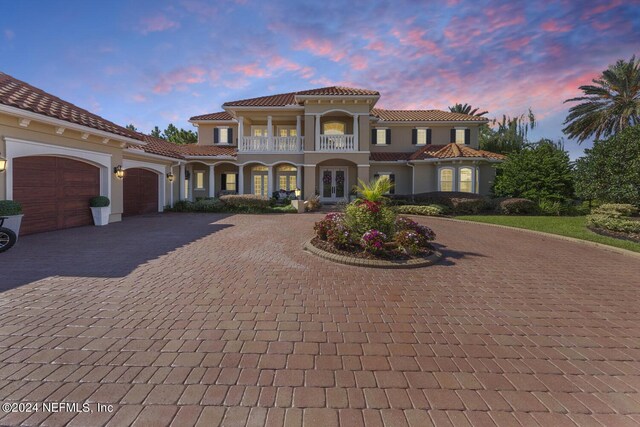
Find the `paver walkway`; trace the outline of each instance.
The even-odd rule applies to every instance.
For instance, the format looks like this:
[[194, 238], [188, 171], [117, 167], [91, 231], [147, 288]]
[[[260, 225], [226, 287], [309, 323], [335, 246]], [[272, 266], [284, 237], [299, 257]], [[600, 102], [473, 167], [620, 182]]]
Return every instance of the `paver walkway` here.
[[[199, 425], [343, 426], [516, 425], [639, 425], [640, 421], [640, 260], [588, 246], [504, 229], [427, 218], [419, 220], [433, 227], [447, 259], [439, 265], [417, 270], [372, 270], [333, 264], [300, 251], [319, 215], [287, 215], [237, 216], [170, 214], [132, 219], [102, 228], [91, 227], [24, 237], [13, 250], [0, 255], [0, 283], [5, 289], [0, 295], [0, 402], [90, 402], [93, 413], [58, 412], [0, 413], [0, 425]], [[95, 412], [95, 403], [113, 404], [114, 412]]]

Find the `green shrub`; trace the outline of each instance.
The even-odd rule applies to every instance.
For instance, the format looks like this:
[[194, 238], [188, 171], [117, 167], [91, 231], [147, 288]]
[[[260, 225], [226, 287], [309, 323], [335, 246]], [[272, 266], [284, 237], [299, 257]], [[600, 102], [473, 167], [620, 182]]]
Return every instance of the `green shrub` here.
[[90, 207], [107, 207], [110, 205], [110, 201], [108, 197], [104, 196], [97, 196], [92, 198], [91, 198], [89, 203]]
[[431, 205], [435, 204], [447, 207], [452, 213], [459, 214], [475, 214], [490, 208], [490, 204], [486, 197], [478, 194], [461, 192], [432, 192], [417, 194], [414, 196], [415, 204], [422, 205]]
[[560, 216], [567, 213], [567, 205], [557, 200], [553, 201], [549, 200], [541, 200], [538, 204], [538, 212], [543, 215], [556, 216]]
[[218, 199], [208, 198], [204, 198], [199, 200], [192, 204], [193, 211], [198, 212], [208, 212], [212, 213], [219, 212], [225, 212], [225, 205]]
[[377, 230], [387, 235], [393, 235], [396, 213], [391, 208], [379, 203], [367, 201], [357, 201], [347, 205], [345, 212], [345, 223], [350, 230], [356, 235], [361, 236], [366, 232], [373, 229]]
[[457, 214], [477, 214], [487, 209], [488, 205], [487, 201], [483, 198], [484, 199], [462, 198], [454, 198], [451, 199], [453, 206], [453, 212]]
[[593, 227], [600, 228], [612, 231], [625, 233], [640, 234], [640, 221], [633, 220], [619, 217], [618, 218], [600, 214], [587, 215], [587, 225]]
[[399, 206], [395, 207], [396, 212], [400, 214], [416, 215], [433, 216], [441, 216], [446, 214], [448, 210], [444, 205], [435, 205], [407, 205]]
[[225, 195], [221, 196], [219, 200], [225, 205], [233, 209], [238, 208], [266, 208], [271, 206], [272, 202], [269, 198], [253, 195]]
[[177, 212], [193, 212], [194, 210], [193, 203], [189, 201], [185, 200], [181, 200], [176, 202], [175, 201], [172, 211]]
[[22, 214], [22, 209], [21, 205], [17, 202], [12, 200], [0, 200], [0, 216], [7, 216], [18, 215]]
[[362, 198], [371, 202], [380, 202], [385, 200], [387, 195], [393, 187], [393, 185], [388, 177], [384, 176], [367, 183], [359, 179], [359, 184], [355, 189], [357, 193], [362, 195]]
[[534, 202], [528, 199], [522, 198], [506, 198], [508, 199], [501, 200], [498, 204], [498, 212], [505, 215], [515, 215], [530, 214], [535, 212], [536, 206]]
[[592, 214], [600, 214], [619, 218], [620, 217], [627, 217], [638, 214], [638, 208], [630, 204], [604, 204], [592, 210]]

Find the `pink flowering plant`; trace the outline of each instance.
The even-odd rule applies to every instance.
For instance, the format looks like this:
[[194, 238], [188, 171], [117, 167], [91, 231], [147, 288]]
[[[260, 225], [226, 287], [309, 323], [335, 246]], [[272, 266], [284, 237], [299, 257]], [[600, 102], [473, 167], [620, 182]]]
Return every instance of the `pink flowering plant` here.
[[346, 248], [353, 244], [352, 234], [348, 227], [345, 225], [344, 221], [340, 220], [335, 222], [333, 226], [327, 232], [327, 241], [332, 244], [337, 248]]
[[388, 237], [384, 233], [374, 229], [371, 229], [363, 234], [360, 243], [365, 251], [374, 254], [382, 254], [385, 250], [385, 243]]
[[395, 240], [397, 243], [399, 248], [408, 254], [415, 254], [419, 252], [423, 246], [424, 240], [416, 231], [410, 229], [406, 229], [397, 232], [395, 236]]
[[325, 218], [320, 221], [315, 223], [314, 229], [318, 238], [326, 241], [328, 237], [328, 232], [338, 224], [344, 221], [344, 214], [335, 212], [333, 212], [326, 215]]

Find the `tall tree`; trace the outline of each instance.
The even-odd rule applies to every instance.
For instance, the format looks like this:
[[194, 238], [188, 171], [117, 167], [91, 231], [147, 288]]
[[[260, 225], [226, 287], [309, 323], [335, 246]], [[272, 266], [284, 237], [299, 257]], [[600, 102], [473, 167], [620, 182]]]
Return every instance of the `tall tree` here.
[[150, 134], [152, 136], [158, 138], [167, 139], [165, 138], [164, 138], [161, 131], [158, 126], [155, 126], [152, 130]]
[[163, 133], [163, 137], [169, 141], [179, 145], [186, 144], [192, 144], [197, 143], [197, 134], [190, 130], [186, 130], [181, 128], [177, 128], [174, 124], [169, 124]]
[[530, 108], [528, 113], [524, 113], [518, 116], [512, 117], [505, 115], [502, 116], [501, 120], [494, 119], [490, 122], [490, 126], [482, 126], [480, 129], [479, 144], [481, 149], [502, 154], [521, 151], [528, 143], [528, 132], [536, 127], [537, 122], [534, 114]]
[[138, 130], [135, 126], [134, 124], [129, 124], [125, 126], [125, 128], [131, 131], [138, 132]]
[[563, 131], [568, 137], [577, 139], [580, 143], [592, 137], [598, 139], [615, 134], [628, 127], [640, 124], [640, 61], [633, 56], [629, 61], [619, 60], [602, 73], [600, 77], [592, 80], [593, 85], [583, 85], [578, 88], [583, 91], [584, 96], [569, 99], [564, 102], [581, 102], [569, 108], [569, 113], [564, 122], [566, 126]]
[[483, 111], [479, 112], [479, 108], [474, 108], [470, 105], [465, 103], [465, 104], [456, 103], [455, 105], [449, 107], [450, 112], [458, 113], [476, 116], [480, 117], [488, 114], [488, 111]]

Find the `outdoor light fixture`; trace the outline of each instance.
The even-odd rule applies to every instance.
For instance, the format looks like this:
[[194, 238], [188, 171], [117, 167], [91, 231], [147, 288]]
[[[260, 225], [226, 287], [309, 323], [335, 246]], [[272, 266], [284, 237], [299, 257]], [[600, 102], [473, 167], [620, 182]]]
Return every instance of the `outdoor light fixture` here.
[[297, 199], [300, 199], [301, 194], [301, 190], [300, 188], [296, 188], [295, 191], [295, 195]]
[[7, 163], [7, 160], [3, 157], [0, 154], [0, 173], [5, 172]]
[[167, 178], [169, 182], [173, 182], [175, 178], [174, 174], [172, 172], [168, 172], [170, 173], [167, 173]]
[[117, 165], [119, 166], [114, 167], [114, 173], [118, 179], [123, 179], [125, 172], [121, 165]]

